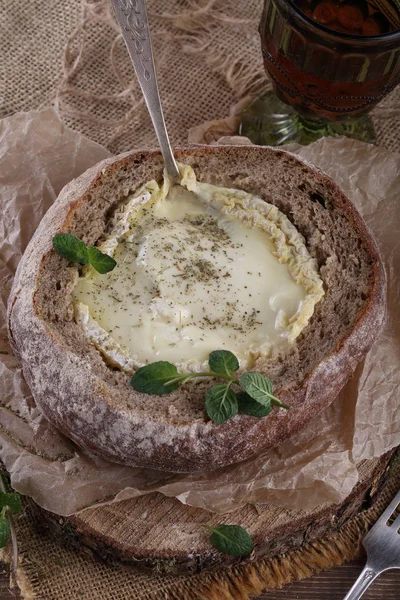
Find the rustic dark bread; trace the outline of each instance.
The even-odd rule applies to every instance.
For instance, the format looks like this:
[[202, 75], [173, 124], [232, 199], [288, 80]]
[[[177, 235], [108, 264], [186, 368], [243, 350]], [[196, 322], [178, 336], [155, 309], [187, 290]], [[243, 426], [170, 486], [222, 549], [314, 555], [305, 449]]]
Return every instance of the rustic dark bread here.
[[193, 166], [199, 180], [241, 189], [257, 194], [283, 211], [304, 237], [310, 253], [317, 259], [326, 294], [318, 304], [309, 324], [286, 355], [258, 360], [254, 368], [272, 378], [279, 398], [293, 406], [290, 411], [276, 410], [263, 419], [240, 415], [217, 427], [205, 418], [204, 395], [211, 382], [193, 383], [164, 397], [144, 395], [133, 390], [129, 384], [129, 376], [108, 366], [74, 321], [70, 294], [78, 267], [61, 258], [52, 248], [52, 238], [58, 232], [71, 232], [89, 244], [95, 243], [105, 232], [115, 209], [130, 192], [149, 179], [162, 179], [162, 157], [158, 151], [131, 153], [103, 161], [66, 186], [53, 206], [47, 213], [30, 243], [19, 266], [9, 302], [9, 336], [37, 403], [47, 418], [79, 445], [115, 462], [177, 472], [205, 471], [243, 460], [286, 439], [331, 403], [379, 334], [385, 318], [386, 296], [385, 273], [374, 241], [358, 213], [332, 180], [288, 153], [267, 148], [241, 146], [188, 148], [176, 151], [177, 160]]

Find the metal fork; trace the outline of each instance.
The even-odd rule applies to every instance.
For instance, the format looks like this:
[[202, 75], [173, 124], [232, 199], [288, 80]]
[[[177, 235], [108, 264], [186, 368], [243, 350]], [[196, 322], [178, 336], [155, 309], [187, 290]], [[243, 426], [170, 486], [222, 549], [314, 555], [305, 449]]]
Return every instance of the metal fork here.
[[362, 542], [367, 554], [367, 561], [363, 570], [355, 583], [343, 600], [358, 600], [374, 580], [383, 572], [390, 569], [400, 569], [400, 514], [394, 519], [393, 523], [388, 526], [388, 521], [400, 505], [400, 490], [372, 528], [365, 537]]

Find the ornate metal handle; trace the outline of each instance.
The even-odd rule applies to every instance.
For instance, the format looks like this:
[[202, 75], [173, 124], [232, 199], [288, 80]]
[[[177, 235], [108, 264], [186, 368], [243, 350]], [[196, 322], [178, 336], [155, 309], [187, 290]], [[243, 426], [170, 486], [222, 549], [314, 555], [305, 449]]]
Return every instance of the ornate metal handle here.
[[152, 47], [147, 15], [146, 0], [111, 0], [117, 20], [121, 28], [125, 43], [132, 61], [145, 101], [153, 123], [163, 156], [166, 169], [169, 174], [174, 177], [180, 175], [171, 148], [162, 110], [156, 76]]
[[379, 574], [375, 571], [366, 565], [358, 578], [348, 593], [343, 600], [359, 600], [369, 586]]

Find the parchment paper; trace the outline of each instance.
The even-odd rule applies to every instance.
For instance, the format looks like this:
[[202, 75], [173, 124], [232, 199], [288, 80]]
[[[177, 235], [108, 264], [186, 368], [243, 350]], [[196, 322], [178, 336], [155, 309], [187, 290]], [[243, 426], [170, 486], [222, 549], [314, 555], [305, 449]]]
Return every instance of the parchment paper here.
[[15, 270], [22, 253], [41, 218], [66, 183], [109, 154], [105, 149], [63, 126], [53, 110], [17, 114], [0, 122], [0, 444], [0, 456], [10, 474], [13, 487], [22, 494], [30, 495], [39, 505], [60, 515], [70, 515], [95, 503], [116, 501], [156, 491], [176, 497], [182, 502], [216, 512], [232, 511], [247, 502], [260, 503], [270, 502], [283, 507], [311, 509], [320, 504], [341, 502], [358, 481], [357, 464], [360, 460], [379, 456], [400, 443], [400, 413], [398, 409], [400, 381], [400, 324], [397, 315], [400, 297], [400, 212], [398, 204], [400, 197], [400, 157], [384, 149], [344, 138], [324, 139], [309, 146], [290, 149], [328, 172], [352, 199], [374, 232], [385, 260], [389, 282], [389, 319], [384, 333], [348, 385], [331, 407], [311, 422], [307, 428], [279, 447], [244, 463], [202, 475], [173, 475], [112, 464], [82, 451], [45, 421], [30, 395], [17, 360], [11, 354], [5, 327], [6, 302]]

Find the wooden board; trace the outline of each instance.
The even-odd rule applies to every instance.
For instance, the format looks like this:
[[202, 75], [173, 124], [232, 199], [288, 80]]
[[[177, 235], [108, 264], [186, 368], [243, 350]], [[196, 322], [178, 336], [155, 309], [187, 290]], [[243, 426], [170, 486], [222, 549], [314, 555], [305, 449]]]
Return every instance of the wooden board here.
[[[264, 593], [253, 600], [342, 600], [352, 585], [364, 566], [364, 561], [360, 560], [314, 576], [310, 579], [295, 583], [283, 589]], [[393, 570], [385, 573], [375, 581], [366, 593], [362, 600], [398, 600], [400, 585], [400, 572]], [[0, 571], [0, 600], [20, 600], [20, 596], [17, 591], [9, 589], [9, 578], [7, 573]]]
[[215, 525], [219, 523], [240, 524], [250, 532], [256, 544], [256, 549], [249, 559], [255, 560], [276, 555], [337, 530], [361, 509], [370, 505], [385, 482], [393, 452], [381, 458], [363, 463], [361, 480], [352, 493], [342, 504], [321, 508], [313, 512], [291, 511], [265, 505], [248, 505], [228, 515], [216, 515], [203, 510], [186, 506], [175, 499], [166, 498], [160, 494], [153, 494], [107, 506], [95, 507], [69, 519], [61, 519], [32, 505], [30, 509], [40, 511], [42, 525], [44, 516], [47, 527], [61, 536], [63, 543], [89, 548], [104, 558], [120, 560], [141, 567], [154, 569], [158, 572], [179, 573], [194, 573], [221, 565], [233, 564], [243, 560], [227, 556], [214, 551], [209, 542], [209, 534], [204, 525]]

